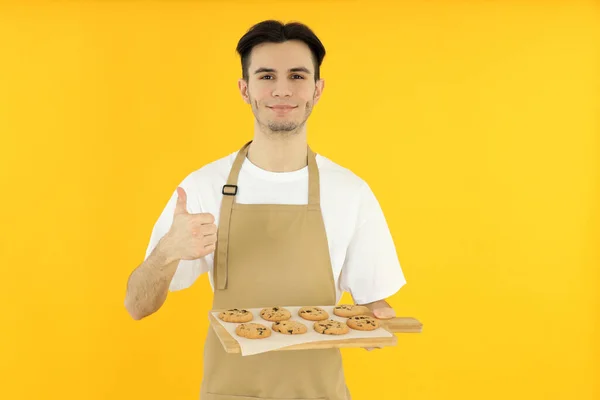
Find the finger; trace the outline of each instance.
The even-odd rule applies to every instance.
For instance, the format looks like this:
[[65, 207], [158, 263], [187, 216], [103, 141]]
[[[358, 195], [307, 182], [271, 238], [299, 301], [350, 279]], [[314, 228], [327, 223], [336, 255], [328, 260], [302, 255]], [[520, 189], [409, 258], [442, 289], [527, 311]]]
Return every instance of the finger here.
[[203, 235], [206, 236], [208, 236], [217, 233], [217, 229], [216, 225], [212, 224], [204, 224], [199, 228]]
[[178, 194], [175, 210], [175, 215], [180, 214], [187, 214], [187, 206], [186, 208], [187, 200], [187, 195], [184, 189], [178, 186], [177, 191], [177, 196]]
[[396, 316], [395, 310], [392, 308], [385, 307], [385, 308], [374, 309], [373, 313], [376, 318], [384, 319], [388, 319], [393, 318]]
[[204, 247], [207, 251], [211, 251], [211, 252], [216, 250], [216, 244], [214, 243], [212, 244], [207, 245]]
[[209, 225], [214, 223], [215, 219], [213, 215], [209, 213], [201, 213], [199, 214], [195, 214], [194, 217], [196, 222], [198, 222], [203, 225]]
[[217, 239], [217, 234], [211, 234], [209, 235], [205, 235], [204, 238], [204, 242], [208, 244], [212, 244], [216, 243]]

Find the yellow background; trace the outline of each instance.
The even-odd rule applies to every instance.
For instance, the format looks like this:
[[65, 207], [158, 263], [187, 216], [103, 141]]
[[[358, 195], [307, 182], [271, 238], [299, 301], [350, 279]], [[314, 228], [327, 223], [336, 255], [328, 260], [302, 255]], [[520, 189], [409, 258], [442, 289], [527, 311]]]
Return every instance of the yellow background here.
[[0, 6], [0, 94], [1, 258], [0, 399], [196, 399], [202, 373], [201, 356], [211, 296], [206, 274], [190, 289], [171, 294], [161, 311], [141, 321], [132, 321], [123, 305], [127, 276], [142, 261], [153, 224], [177, 184], [192, 170], [236, 150], [251, 137], [253, 116], [238, 94], [236, 82], [241, 73], [235, 46], [248, 27], [262, 19], [300, 20], [313, 28], [328, 50], [322, 69], [327, 87], [309, 122], [309, 142], [315, 150], [357, 173], [371, 185], [385, 212], [408, 283], [391, 301], [399, 315], [416, 317], [425, 324], [423, 334], [400, 334], [398, 347], [371, 352], [360, 349], [342, 350], [353, 399], [600, 399], [599, 194], [599, 4], [580, 1], [437, 1], [389, 3], [356, 1], [220, 2], [3, 2]]

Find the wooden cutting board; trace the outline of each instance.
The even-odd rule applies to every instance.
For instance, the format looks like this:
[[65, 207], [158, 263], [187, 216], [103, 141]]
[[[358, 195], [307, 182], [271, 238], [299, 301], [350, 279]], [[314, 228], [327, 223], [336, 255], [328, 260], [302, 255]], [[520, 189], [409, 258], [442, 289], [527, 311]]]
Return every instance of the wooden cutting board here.
[[[382, 347], [393, 346], [397, 344], [397, 337], [395, 335], [385, 338], [359, 338], [349, 339], [331, 340], [320, 342], [314, 342], [297, 344], [273, 350], [272, 351], [337, 348], [376, 347]], [[383, 328], [392, 333], [420, 333], [422, 330], [422, 323], [413, 318], [407, 317], [399, 317], [385, 320], [379, 320]], [[221, 310], [213, 310], [209, 312], [209, 319], [214, 330], [227, 353], [241, 353], [240, 344], [235, 340], [212, 313]]]

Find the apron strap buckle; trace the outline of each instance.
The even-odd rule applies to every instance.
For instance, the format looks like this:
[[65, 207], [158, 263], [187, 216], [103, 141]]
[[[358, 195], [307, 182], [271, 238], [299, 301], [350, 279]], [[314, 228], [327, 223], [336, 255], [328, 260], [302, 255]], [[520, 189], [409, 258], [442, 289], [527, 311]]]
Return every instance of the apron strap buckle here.
[[[223, 195], [235, 196], [236, 195], [238, 190], [238, 186], [236, 185], [225, 184], [223, 187], [222, 192]], [[234, 189], [233, 193], [224, 191], [227, 187], [232, 188]]]

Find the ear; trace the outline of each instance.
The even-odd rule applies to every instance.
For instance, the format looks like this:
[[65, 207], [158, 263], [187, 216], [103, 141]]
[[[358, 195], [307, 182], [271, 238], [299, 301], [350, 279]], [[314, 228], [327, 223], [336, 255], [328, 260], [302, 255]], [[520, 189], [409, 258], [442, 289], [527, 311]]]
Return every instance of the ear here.
[[246, 104], [250, 104], [249, 92], [248, 91], [248, 83], [243, 79], [239, 79], [238, 82], [238, 88], [242, 97], [242, 98]]
[[325, 83], [324, 79], [320, 79], [316, 82], [316, 86], [314, 96], [314, 101], [313, 106], [316, 105], [320, 98], [324, 89]]

